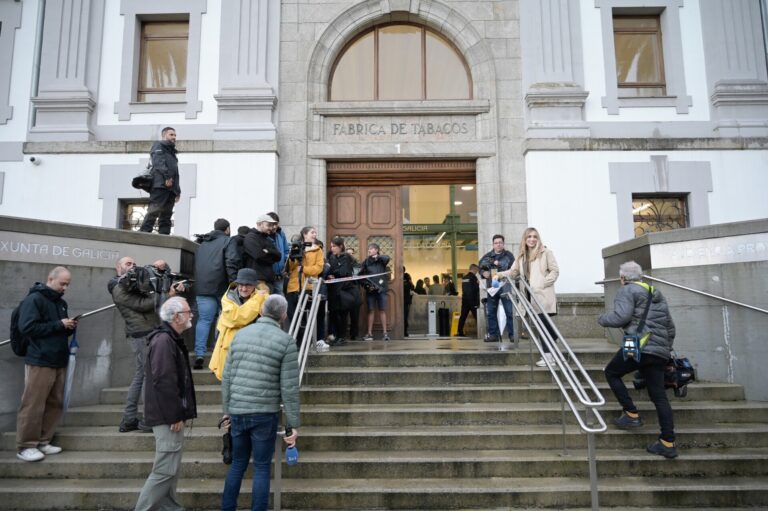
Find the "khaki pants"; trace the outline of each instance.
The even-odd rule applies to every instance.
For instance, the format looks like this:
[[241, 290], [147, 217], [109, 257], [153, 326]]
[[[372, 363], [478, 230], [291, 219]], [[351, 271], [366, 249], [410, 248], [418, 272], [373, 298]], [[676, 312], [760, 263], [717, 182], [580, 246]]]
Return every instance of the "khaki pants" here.
[[153, 427], [156, 444], [156, 453], [152, 471], [145, 482], [135, 507], [135, 511], [183, 511], [183, 507], [177, 502], [176, 491], [183, 452], [184, 430], [173, 433], [168, 425], [159, 425]]
[[18, 450], [36, 447], [40, 444], [50, 443], [54, 433], [55, 427], [63, 412], [63, 400], [66, 372], [66, 368], [53, 368], [25, 365], [25, 385], [20, 406], [17, 415], [17, 432], [16, 441]]

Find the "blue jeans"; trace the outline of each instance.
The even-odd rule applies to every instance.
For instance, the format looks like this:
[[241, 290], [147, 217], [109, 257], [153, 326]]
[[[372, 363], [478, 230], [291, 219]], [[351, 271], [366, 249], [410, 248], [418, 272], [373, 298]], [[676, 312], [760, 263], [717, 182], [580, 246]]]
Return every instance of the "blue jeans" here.
[[270, 472], [272, 457], [274, 453], [278, 422], [278, 413], [266, 414], [232, 415], [230, 432], [232, 436], [233, 460], [226, 477], [222, 500], [222, 511], [232, 511], [236, 510], [242, 479], [247, 469], [249, 461], [253, 453], [252, 511], [266, 511], [268, 507], [270, 484]]
[[488, 327], [488, 335], [497, 337], [501, 340], [502, 334], [499, 330], [497, 314], [499, 303], [501, 300], [507, 319], [507, 324], [506, 328], [511, 340], [513, 336], [513, 305], [510, 299], [505, 296], [501, 297], [501, 291], [493, 296], [487, 296], [486, 311]]
[[204, 357], [207, 350], [207, 343], [209, 336], [211, 327], [215, 322], [219, 312], [219, 301], [216, 297], [207, 295], [196, 296], [198, 311], [198, 315], [195, 333], [195, 355], [198, 357]]

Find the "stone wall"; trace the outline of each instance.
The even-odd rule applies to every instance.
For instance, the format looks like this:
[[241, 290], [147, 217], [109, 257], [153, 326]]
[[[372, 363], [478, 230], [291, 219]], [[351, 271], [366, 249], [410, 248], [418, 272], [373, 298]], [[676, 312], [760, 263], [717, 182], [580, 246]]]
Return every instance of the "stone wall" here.
[[[84, 226], [7, 217], [0, 217], [0, 282], [4, 282], [0, 299], [0, 341], [8, 337], [11, 312], [26, 295], [34, 282], [45, 282], [48, 272], [56, 265], [68, 266], [72, 274], [71, 284], [64, 297], [68, 304], [71, 317], [112, 304], [106, 285], [115, 273], [114, 266], [119, 258], [130, 254], [141, 266], [159, 259], [167, 260], [174, 272], [193, 273], [196, 244], [180, 238]], [[71, 405], [96, 404], [103, 387], [128, 385], [133, 371], [133, 357], [125, 338], [123, 321], [117, 310], [112, 309], [84, 319], [79, 322], [77, 337], [79, 347]], [[9, 345], [0, 346], [0, 372], [2, 379], [0, 390], [0, 431], [13, 430], [24, 382], [24, 360], [13, 353]]]
[[[756, 307], [768, 312], [768, 219], [654, 233], [603, 249], [606, 278], [617, 278], [619, 264], [629, 260], [638, 261], [648, 276]], [[768, 400], [768, 375], [763, 366], [768, 359], [768, 346], [765, 341], [768, 330], [768, 314], [682, 289], [663, 282], [648, 280], [666, 296], [677, 329], [674, 347], [678, 355], [689, 357], [696, 368], [700, 380], [744, 384], [747, 399]], [[606, 306], [610, 308], [620, 284], [612, 281], [606, 287]], [[612, 335], [611, 340], [618, 342], [618, 335]]]

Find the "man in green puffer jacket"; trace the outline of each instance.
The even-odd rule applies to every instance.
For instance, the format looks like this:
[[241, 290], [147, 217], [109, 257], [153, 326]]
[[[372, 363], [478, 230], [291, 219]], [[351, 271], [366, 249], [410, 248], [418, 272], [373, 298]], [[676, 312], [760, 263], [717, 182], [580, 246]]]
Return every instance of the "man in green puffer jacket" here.
[[282, 330], [281, 323], [287, 318], [287, 300], [281, 295], [271, 295], [264, 302], [260, 317], [257, 322], [240, 330], [233, 339], [225, 364], [222, 380], [222, 401], [225, 418], [229, 418], [233, 460], [226, 477], [222, 501], [222, 511], [236, 509], [242, 479], [253, 453], [253, 509], [266, 510], [268, 505], [271, 461], [273, 457], [281, 402], [284, 406], [286, 417], [286, 431], [292, 428], [292, 433], [283, 439], [290, 446], [295, 444], [300, 424], [299, 412], [299, 372], [295, 340]]

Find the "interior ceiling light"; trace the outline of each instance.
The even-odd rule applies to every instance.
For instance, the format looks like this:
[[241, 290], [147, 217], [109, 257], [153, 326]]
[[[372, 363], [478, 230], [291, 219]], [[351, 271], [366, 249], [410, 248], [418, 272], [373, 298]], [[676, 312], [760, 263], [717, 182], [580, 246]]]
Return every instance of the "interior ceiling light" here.
[[462, 203], [464, 202], [456, 200], [458, 201], [454, 201], [454, 205], [459, 206], [464, 204]]
[[474, 189], [474, 186], [472, 185], [464, 185], [466, 186], [461, 186], [461, 190], [468, 191], [470, 191]]

